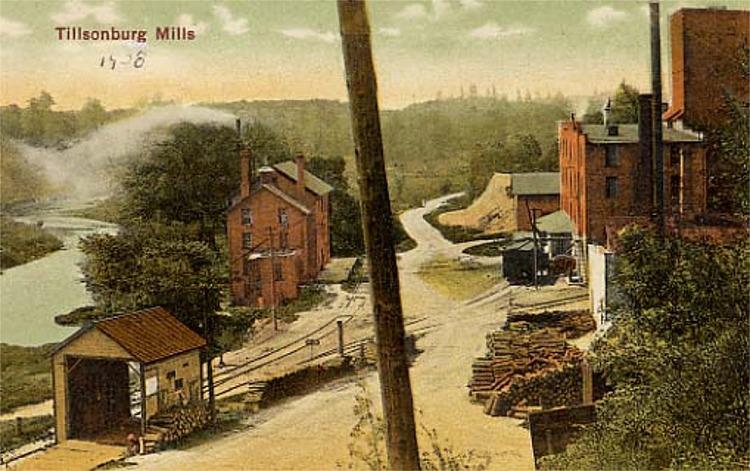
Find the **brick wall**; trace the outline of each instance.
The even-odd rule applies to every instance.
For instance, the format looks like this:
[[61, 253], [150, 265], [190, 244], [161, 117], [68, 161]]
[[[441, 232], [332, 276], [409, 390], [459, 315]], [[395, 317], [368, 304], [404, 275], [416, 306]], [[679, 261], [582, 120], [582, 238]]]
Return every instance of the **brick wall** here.
[[735, 10], [703, 9], [682, 9], [672, 15], [670, 21], [672, 57], [672, 108], [684, 110], [684, 121], [687, 126], [698, 129], [720, 125], [728, 118], [728, 109], [725, 103], [724, 94], [726, 92], [745, 101], [750, 100], [750, 82], [742, 72], [739, 58], [743, 47], [748, 48], [750, 33], [750, 12]]
[[560, 195], [522, 195], [517, 197], [515, 208], [516, 216], [516, 230], [523, 231], [532, 231], [529, 213], [527, 206], [533, 210], [537, 210], [536, 213], [537, 218], [560, 210]]

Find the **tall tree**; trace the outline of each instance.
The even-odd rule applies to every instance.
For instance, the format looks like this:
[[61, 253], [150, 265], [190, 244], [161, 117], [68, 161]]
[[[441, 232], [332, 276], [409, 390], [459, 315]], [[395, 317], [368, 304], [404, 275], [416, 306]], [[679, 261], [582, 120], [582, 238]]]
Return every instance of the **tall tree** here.
[[131, 163], [124, 174], [121, 182], [125, 193], [126, 218], [143, 221], [175, 221], [186, 224], [198, 224], [201, 229], [201, 239], [213, 245], [217, 233], [223, 232], [226, 204], [239, 188], [239, 167], [236, 149], [237, 138], [233, 129], [209, 124], [181, 123], [170, 128], [170, 139], [155, 145], [142, 156]]
[[616, 280], [622, 303], [615, 313], [615, 325], [592, 350], [594, 366], [603, 373], [613, 389], [597, 408], [597, 419], [565, 453], [550, 460], [549, 469], [746, 469], [750, 463], [750, 389], [750, 371], [746, 365], [750, 354], [750, 324], [747, 320], [747, 307], [750, 303], [750, 245], [745, 238], [730, 246], [719, 246], [673, 238], [665, 238], [642, 229], [631, 229], [621, 237]]
[[165, 225], [153, 222], [125, 227], [116, 235], [100, 234], [89, 236], [81, 241], [81, 249], [87, 257], [83, 270], [86, 284], [99, 308], [110, 313], [135, 310], [159, 305], [168, 309], [193, 330], [201, 334], [206, 332], [204, 319], [212, 319], [214, 313], [219, 307], [222, 289], [226, 282], [225, 262], [207, 244], [196, 240], [199, 228], [176, 223]]

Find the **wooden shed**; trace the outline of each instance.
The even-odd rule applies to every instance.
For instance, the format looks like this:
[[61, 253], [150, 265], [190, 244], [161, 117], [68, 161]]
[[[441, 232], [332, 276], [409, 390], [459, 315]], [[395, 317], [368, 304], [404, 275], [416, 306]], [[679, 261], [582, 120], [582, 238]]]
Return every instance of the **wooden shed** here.
[[86, 325], [57, 346], [52, 353], [54, 417], [57, 443], [72, 439], [124, 442], [128, 434], [145, 435], [149, 419], [166, 410], [202, 401], [200, 349], [206, 345], [205, 340], [182, 323], [164, 308], [156, 307], [103, 320]]

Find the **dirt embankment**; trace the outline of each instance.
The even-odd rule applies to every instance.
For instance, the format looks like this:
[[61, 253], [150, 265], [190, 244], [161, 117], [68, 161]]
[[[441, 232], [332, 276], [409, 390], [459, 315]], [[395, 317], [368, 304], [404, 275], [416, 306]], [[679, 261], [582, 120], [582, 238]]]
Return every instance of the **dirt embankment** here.
[[515, 230], [513, 214], [515, 210], [514, 205], [514, 199], [507, 193], [511, 183], [511, 174], [495, 174], [488, 184], [485, 190], [468, 208], [444, 213], [438, 217], [438, 221], [444, 225], [469, 227], [487, 233], [510, 232]]

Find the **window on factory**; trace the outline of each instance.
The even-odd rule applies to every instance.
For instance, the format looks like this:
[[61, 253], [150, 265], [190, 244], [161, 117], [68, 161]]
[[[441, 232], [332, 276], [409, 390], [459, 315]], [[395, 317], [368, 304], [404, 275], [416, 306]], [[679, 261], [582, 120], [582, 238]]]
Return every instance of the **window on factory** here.
[[282, 230], [280, 233], [280, 247], [283, 249], [287, 249], [289, 244], [288, 239], [289, 239], [287, 230]]
[[242, 224], [245, 225], [252, 225], [252, 213], [250, 209], [243, 209], [242, 212]]
[[606, 177], [605, 184], [605, 197], [609, 199], [617, 198], [618, 194], [618, 181], [617, 177]]
[[606, 149], [605, 154], [605, 167], [616, 167], [618, 164], [618, 147], [615, 145], [608, 145], [604, 148]]
[[251, 249], [253, 241], [252, 240], [252, 233], [248, 232], [244, 232], [242, 236], [242, 245], [243, 249]]

